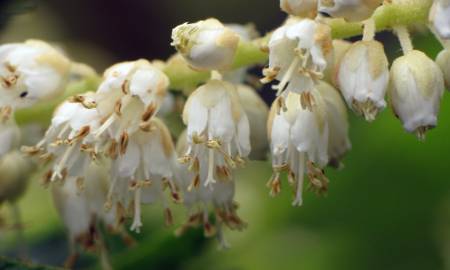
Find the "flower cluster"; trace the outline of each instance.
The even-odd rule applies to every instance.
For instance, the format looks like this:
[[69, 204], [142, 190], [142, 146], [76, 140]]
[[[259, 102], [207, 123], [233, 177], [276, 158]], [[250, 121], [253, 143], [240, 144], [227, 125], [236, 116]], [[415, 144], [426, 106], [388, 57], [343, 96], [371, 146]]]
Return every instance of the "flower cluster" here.
[[[449, 19], [450, 1], [435, 0], [429, 16], [431, 28], [445, 48], [434, 61], [422, 52], [414, 49], [406, 26], [396, 25], [392, 28], [399, 39], [404, 54], [393, 61], [390, 68], [383, 44], [375, 39], [376, 24], [372, 15], [378, 7], [389, 5], [396, 1], [366, 0], [280, 0], [280, 8], [291, 16], [267, 37], [267, 45], [260, 48], [268, 54], [268, 66], [262, 70], [262, 77], [250, 82], [247, 67], [233, 71], [239, 46], [250, 44], [257, 35], [253, 28], [224, 24], [212, 18], [175, 27], [172, 32], [172, 44], [178, 52], [166, 62], [150, 62], [143, 59], [115, 64], [105, 71], [96, 90], [69, 97], [56, 108], [44, 137], [33, 146], [22, 147], [22, 151], [40, 161], [45, 169], [43, 185], [51, 185], [56, 205], [69, 232], [71, 241], [88, 249], [102, 245], [95, 226], [99, 222], [118, 231], [130, 217], [130, 229], [139, 233], [142, 226], [142, 204], [161, 204], [166, 225], [173, 224], [171, 201], [183, 205], [187, 212], [187, 219], [175, 233], [181, 234], [191, 227], [203, 227], [204, 236], [217, 236], [222, 246], [227, 247], [223, 228], [242, 231], [247, 225], [238, 215], [236, 170], [244, 166], [249, 159], [263, 160], [270, 156], [273, 172], [268, 184], [272, 197], [280, 193], [284, 174], [294, 191], [293, 206], [301, 206], [304, 201], [303, 192], [305, 185], [319, 195], [327, 192], [330, 182], [325, 173], [326, 166], [340, 168], [342, 160], [351, 147], [347, 108], [368, 121], [374, 121], [389, 104], [406, 131], [424, 140], [426, 131], [436, 126], [440, 103], [445, 87], [450, 87], [450, 23]], [[17, 168], [9, 171], [10, 179], [19, 179], [28, 168], [13, 150], [18, 146], [19, 130], [12, 116], [15, 110], [57, 96], [66, 86], [73, 65], [66, 57], [48, 44], [38, 41], [0, 46], [0, 171], [17, 163]], [[194, 70], [209, 75], [203, 83], [195, 85], [181, 82], [185, 96], [181, 102], [172, 100], [168, 91], [174, 83], [169, 80], [167, 66], [176, 66], [176, 72], [185, 74]], [[362, 21], [363, 35], [360, 41], [333, 40], [329, 20], [321, 14], [350, 21]], [[179, 111], [186, 130], [175, 139], [161, 116], [170, 106], [184, 105]], [[274, 82], [271, 87], [276, 91], [276, 97], [269, 108], [253, 88]], [[4, 193], [6, 181], [0, 183], [0, 200]]]

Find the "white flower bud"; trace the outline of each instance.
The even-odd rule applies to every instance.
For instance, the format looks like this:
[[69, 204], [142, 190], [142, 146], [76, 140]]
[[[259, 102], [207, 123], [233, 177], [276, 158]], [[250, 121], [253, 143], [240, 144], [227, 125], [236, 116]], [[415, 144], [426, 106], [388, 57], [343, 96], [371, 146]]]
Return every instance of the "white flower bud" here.
[[436, 59], [436, 63], [438, 64], [442, 71], [444, 76], [445, 82], [447, 89], [450, 89], [450, 49], [443, 49], [438, 55]]
[[388, 61], [381, 43], [373, 40], [369, 41], [364, 41], [354, 42], [343, 57], [340, 63], [337, 76], [337, 81], [340, 89], [349, 107], [353, 109], [358, 114], [364, 116], [367, 121], [373, 121], [380, 110], [385, 109], [386, 103], [384, 98], [389, 82], [389, 76]]
[[444, 82], [442, 73], [437, 64], [430, 59], [423, 53], [414, 49], [403, 56], [396, 59], [392, 65], [390, 76], [390, 85], [388, 93], [391, 101], [394, 112], [402, 122], [406, 131], [416, 134], [419, 139], [424, 139], [426, 130], [435, 127], [437, 123], [437, 115], [439, 110], [441, 98], [444, 91]]
[[191, 24], [185, 23], [174, 28], [172, 32], [172, 44], [183, 56], [194, 69], [201, 70], [225, 70], [231, 67], [239, 41], [239, 36], [229, 29], [216, 19], [211, 18], [206, 20], [196, 22]]
[[307, 18], [312, 18], [316, 17], [317, 13], [317, 0], [280, 0], [280, 8], [287, 13], [291, 15], [296, 16]]
[[438, 34], [442, 39], [450, 39], [450, 1], [448, 0], [434, 0], [433, 6], [430, 10], [430, 14], [429, 18], [434, 27]]
[[285, 103], [285, 110], [283, 110], [279, 98], [273, 104], [269, 115], [268, 126], [268, 131], [272, 155], [272, 165], [274, 173], [268, 185], [271, 189], [271, 195], [276, 195], [280, 190], [280, 173], [285, 170], [288, 170], [289, 181], [295, 188], [295, 198], [293, 205], [302, 206], [302, 195], [304, 174], [308, 174], [310, 182], [317, 192], [323, 192], [327, 190], [328, 181], [320, 168], [324, 166], [329, 162], [328, 151], [329, 129], [327, 118], [326, 105], [319, 92], [315, 90], [310, 93], [313, 95], [314, 104], [310, 110], [301, 107], [299, 100], [302, 96], [295, 93], [288, 93]]
[[246, 85], [237, 85], [237, 92], [239, 96], [239, 99], [248, 118], [250, 126], [250, 138], [251, 148], [250, 159], [256, 159], [260, 160], [266, 158], [268, 147], [268, 143], [266, 130], [266, 126], [269, 109], [267, 105], [257, 93], [254, 89]]
[[45, 42], [34, 40], [30, 40], [23, 43], [8, 44], [0, 46], [0, 91], [2, 98], [0, 101], [0, 107], [9, 106], [13, 108], [30, 106], [38, 101], [47, 100], [62, 93], [68, 77], [71, 63], [65, 56]]
[[346, 20], [351, 21], [361, 21], [371, 17], [376, 8], [382, 4], [383, 0], [319, 0], [319, 11], [326, 13], [334, 17], [340, 17]]
[[11, 151], [4, 155], [0, 160], [0, 204], [5, 202], [9, 202], [13, 203], [22, 195], [25, 190], [33, 168], [31, 162], [18, 151]]
[[317, 89], [321, 94], [325, 104], [329, 129], [328, 144], [329, 165], [336, 167], [340, 167], [340, 161], [347, 152], [351, 149], [351, 145], [349, 137], [349, 126], [347, 108], [338, 90], [334, 88], [330, 85], [324, 82], [318, 83]]
[[273, 88], [278, 90], [278, 96], [284, 91], [300, 93], [312, 91], [316, 82], [323, 77], [323, 72], [332, 53], [331, 32], [329, 26], [309, 19], [303, 19], [301, 20], [290, 20], [287, 24], [282, 26], [274, 31], [269, 42], [269, 67], [262, 71], [265, 76], [262, 80], [263, 84], [276, 79], [281, 82]]

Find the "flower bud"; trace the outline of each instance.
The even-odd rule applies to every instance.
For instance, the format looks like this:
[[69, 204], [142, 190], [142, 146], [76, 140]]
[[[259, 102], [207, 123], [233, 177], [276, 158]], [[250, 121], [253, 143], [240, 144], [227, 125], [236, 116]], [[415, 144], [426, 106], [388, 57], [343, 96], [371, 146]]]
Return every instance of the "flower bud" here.
[[348, 21], [361, 21], [371, 17], [376, 8], [382, 4], [383, 0], [319, 0], [319, 11], [326, 13], [334, 17], [339, 17], [343, 18]]
[[0, 179], [0, 204], [6, 201], [11, 202], [15, 202], [23, 193], [27, 185], [29, 177], [32, 172], [33, 167], [30, 161], [18, 151], [12, 151], [4, 155], [0, 160], [0, 173], [2, 177]]
[[201, 70], [226, 70], [232, 65], [239, 41], [239, 36], [227, 28], [220, 22], [216, 19], [212, 18], [194, 23], [185, 23], [174, 28], [172, 32], [172, 45], [177, 49], [194, 69]]
[[445, 82], [447, 89], [450, 89], [450, 49], [443, 49], [438, 55], [436, 59], [436, 63], [438, 64], [442, 71], [444, 76]]
[[450, 39], [450, 1], [448, 0], [435, 0], [431, 9], [430, 10], [430, 14], [429, 18], [439, 36], [443, 39]]
[[441, 98], [444, 91], [444, 82], [442, 73], [437, 64], [430, 59], [422, 52], [414, 50], [395, 60], [391, 67], [390, 80], [389, 95], [393, 110], [397, 117], [401, 120], [406, 131], [416, 134], [419, 139], [424, 139], [427, 130], [436, 126], [437, 122], [437, 115], [439, 110]]
[[30, 40], [23, 43], [8, 44], [0, 46], [0, 92], [2, 96], [0, 103], [0, 107], [7, 105], [13, 108], [30, 106], [38, 101], [47, 100], [62, 93], [69, 74], [71, 63], [65, 56], [45, 42], [34, 40]]
[[317, 89], [321, 94], [325, 104], [327, 119], [329, 129], [328, 146], [329, 165], [335, 167], [340, 167], [340, 161], [347, 152], [351, 149], [351, 145], [348, 132], [349, 132], [349, 126], [347, 108], [343, 100], [338, 91], [326, 82], [321, 82], [317, 85]]
[[358, 114], [364, 116], [367, 121], [373, 121], [380, 110], [385, 108], [386, 104], [384, 97], [388, 86], [389, 78], [388, 62], [382, 44], [373, 40], [371, 41], [363, 41], [355, 42], [344, 55], [339, 66], [337, 73], [337, 79], [339, 87], [348, 105]]
[[317, 13], [317, 0], [280, 0], [280, 8], [287, 13], [294, 16], [297, 16], [305, 18], [312, 18], [316, 17]]

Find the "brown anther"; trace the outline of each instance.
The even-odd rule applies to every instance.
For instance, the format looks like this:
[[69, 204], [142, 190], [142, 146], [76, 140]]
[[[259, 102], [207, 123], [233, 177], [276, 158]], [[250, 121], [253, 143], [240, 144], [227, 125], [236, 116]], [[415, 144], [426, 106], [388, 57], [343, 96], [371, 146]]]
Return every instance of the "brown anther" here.
[[156, 130], [156, 127], [153, 126], [151, 122], [141, 122], [139, 125], [140, 130], [144, 131], [145, 132], [152, 132]]
[[10, 106], [5, 106], [0, 108], [0, 114], [1, 120], [2, 122], [6, 122], [11, 117], [12, 113], [12, 107]]
[[199, 172], [200, 166], [199, 160], [198, 158], [194, 158], [193, 162], [192, 162], [188, 168], [188, 170], [192, 172], [197, 172], [195, 173]]
[[82, 103], [85, 99], [86, 98], [82, 95], [73, 95], [75, 96], [71, 96], [68, 98], [68, 102], [75, 103]]
[[177, 159], [179, 163], [184, 164], [186, 164], [192, 160], [192, 157], [188, 155], [185, 155]]
[[119, 116], [123, 115], [122, 114], [121, 110], [122, 108], [122, 104], [121, 99], [119, 99], [115, 102], [114, 107], [114, 112]]
[[194, 144], [201, 144], [205, 142], [207, 140], [203, 137], [205, 136], [200, 136], [196, 133], [195, 132], [192, 136], [192, 140]]
[[272, 68], [268, 67], [269, 68], [264, 68], [262, 72], [264, 77], [261, 80], [260, 78], [260, 82], [264, 84], [269, 83], [275, 79], [279, 72], [280, 71], [280, 67], [276, 67]]
[[123, 155], [125, 154], [128, 144], [129, 136], [128, 138], [128, 133], [125, 131], [124, 131], [121, 136], [120, 139], [120, 154]]
[[208, 140], [206, 143], [206, 145], [208, 148], [217, 149], [221, 147], [221, 142], [217, 140], [211, 139], [213, 140]]
[[129, 94], [130, 90], [129, 92], [129, 86], [130, 82], [127, 78], [126, 81], [125, 79], [121, 87], [122, 92], [126, 95]]
[[38, 158], [45, 164], [49, 162], [53, 159], [54, 155], [52, 153], [48, 152], [41, 154]]
[[164, 214], [165, 226], [169, 226], [173, 225], [173, 217], [172, 212], [169, 207], [164, 210]]
[[189, 192], [193, 190], [194, 188], [198, 188], [200, 185], [200, 175], [198, 174], [196, 174], [192, 180], [190, 185], [188, 186], [188, 190]]
[[129, 182], [129, 190], [132, 191], [137, 190], [135, 189], [140, 188], [140, 183], [138, 181], [134, 180], [133, 180]]
[[35, 146], [21, 146], [21, 152], [22, 152], [28, 155], [32, 156], [37, 154], [44, 150], [43, 149], [39, 147]]
[[245, 158], [244, 160], [241, 156], [237, 155], [234, 159], [235, 163], [241, 167], [244, 167], [246, 163]]
[[272, 167], [274, 172], [279, 173], [285, 171], [289, 169], [289, 165], [286, 163], [279, 165], [273, 165]]
[[43, 187], [47, 188], [50, 182], [51, 182], [51, 178], [53, 174], [53, 172], [51, 169], [47, 171], [43, 176], [40, 183]]
[[124, 223], [126, 214], [126, 211], [123, 205], [119, 202], [117, 202], [116, 205], [116, 225], [117, 227], [122, 225]]
[[203, 223], [204, 231], [204, 236], [208, 238], [214, 236], [216, 234], [216, 230], [215, 226], [214, 226], [207, 221]]
[[155, 103], [152, 102], [150, 105], [148, 105], [144, 113], [142, 114], [141, 119], [144, 122], [146, 122], [151, 119], [151, 118], [154, 114], [155, 113], [157, 108]]
[[109, 157], [114, 160], [117, 158], [118, 154], [118, 144], [116, 140], [112, 139], [110, 142], [109, 149], [108, 147], [108, 152], [107, 152]]
[[295, 177], [295, 173], [291, 170], [289, 168], [288, 173], [288, 181], [290, 185], [294, 185], [296, 182]]
[[61, 171], [61, 183], [65, 183], [63, 182], [65, 181], [68, 174], [68, 170], [69, 169], [65, 168]]
[[[90, 132], [90, 126], [83, 126], [74, 137], [72, 140], [80, 140], [87, 136]], [[70, 142], [69, 143], [70, 145]]]
[[231, 174], [229, 170], [226, 166], [216, 166], [216, 174], [219, 180], [225, 181], [229, 181], [230, 179]]
[[147, 179], [142, 181], [141, 180], [141, 185], [142, 187], [146, 187], [146, 188], [151, 186], [153, 182], [151, 179]]
[[270, 189], [270, 196], [275, 196], [279, 194], [281, 190], [281, 183], [278, 172], [277, 174], [274, 174], [268, 182], [267, 185]]
[[313, 110], [313, 106], [315, 106], [315, 101], [313, 95], [310, 93], [312, 92], [302, 92], [300, 95], [300, 102], [301, 106], [304, 110], [308, 109], [306, 110], [312, 111]]

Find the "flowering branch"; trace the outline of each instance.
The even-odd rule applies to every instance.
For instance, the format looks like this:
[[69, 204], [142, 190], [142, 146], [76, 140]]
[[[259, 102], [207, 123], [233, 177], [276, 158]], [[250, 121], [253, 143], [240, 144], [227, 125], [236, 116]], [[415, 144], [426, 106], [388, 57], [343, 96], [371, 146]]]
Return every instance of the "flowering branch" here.
[[[426, 23], [432, 0], [410, 0], [397, 3], [386, 4], [376, 10], [373, 16], [377, 31], [391, 29], [397, 25], [403, 25], [407, 26], [419, 23]], [[33, 122], [48, 123], [51, 113], [58, 104], [67, 97], [79, 93], [94, 90], [98, 80], [92, 78], [72, 84], [67, 90], [64, 96], [45, 104], [40, 104], [28, 109], [19, 110], [16, 117], [19, 124], [23, 124]], [[186, 62], [174, 61], [168, 61], [161, 70], [169, 77], [171, 83], [170, 87], [177, 90], [181, 89], [194, 88], [199, 84], [207, 80], [210, 76], [209, 72], [202, 72], [196, 71], [187, 66]], [[235, 69], [248, 66], [267, 63], [268, 55], [264, 49], [270, 36], [270, 33], [263, 37], [250, 41], [241, 41], [234, 60], [233, 67]], [[346, 38], [362, 34], [363, 29], [363, 24], [360, 22], [347, 22], [342, 19], [326, 19], [332, 30], [332, 34], [333, 38], [338, 39]]]

